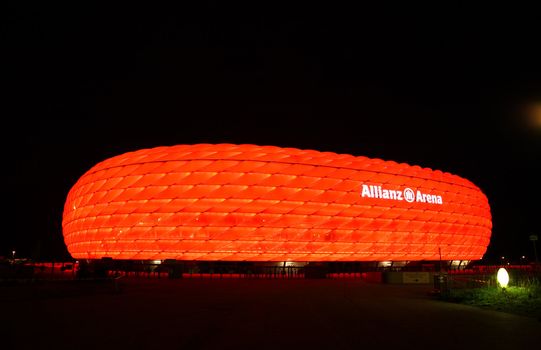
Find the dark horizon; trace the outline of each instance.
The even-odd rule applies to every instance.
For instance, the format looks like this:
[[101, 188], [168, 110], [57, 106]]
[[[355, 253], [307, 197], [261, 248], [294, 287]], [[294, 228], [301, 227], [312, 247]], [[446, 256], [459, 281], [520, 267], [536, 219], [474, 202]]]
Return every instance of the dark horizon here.
[[538, 225], [541, 167], [541, 111], [541, 74], [536, 23], [529, 12], [510, 9], [440, 8], [418, 10], [414, 8], [315, 9], [291, 8], [283, 18], [260, 8], [222, 9], [210, 2], [199, 8], [148, 9], [144, 8], [88, 8], [56, 9], [49, 7], [32, 10], [16, 8], [7, 27], [7, 80], [10, 88], [5, 103], [2, 144], [6, 164], [2, 170], [3, 194], [8, 207], [0, 254], [7, 257], [13, 249], [19, 255], [61, 260], [68, 257], [61, 233], [62, 210], [67, 193], [80, 176], [98, 162], [128, 151], [165, 145], [203, 143], [246, 143], [328, 151], [391, 160], [449, 172], [469, 179], [487, 195], [493, 215], [493, 233], [486, 257], [494, 260], [503, 255], [517, 258], [534, 254], [528, 235], [541, 233]]

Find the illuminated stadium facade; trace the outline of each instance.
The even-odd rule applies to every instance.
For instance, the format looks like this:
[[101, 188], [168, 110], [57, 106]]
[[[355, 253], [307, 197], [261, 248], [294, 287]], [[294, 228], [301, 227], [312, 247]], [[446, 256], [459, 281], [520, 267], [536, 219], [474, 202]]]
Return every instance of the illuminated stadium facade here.
[[63, 217], [63, 235], [69, 251], [75, 259], [100, 259], [105, 257], [122, 260], [243, 261], [297, 261], [301, 262], [354, 261], [392, 261], [475, 260], [482, 258], [489, 242], [492, 228], [490, 209], [486, 196], [470, 181], [448, 173], [394, 162], [342, 154], [266, 146], [221, 144], [198, 144], [145, 149], [113, 157], [96, 165], [81, 177], [68, 194]]

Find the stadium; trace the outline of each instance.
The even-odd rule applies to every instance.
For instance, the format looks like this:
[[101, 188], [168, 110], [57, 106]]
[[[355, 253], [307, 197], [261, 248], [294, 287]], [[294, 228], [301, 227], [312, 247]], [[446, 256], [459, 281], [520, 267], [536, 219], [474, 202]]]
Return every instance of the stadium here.
[[96, 260], [101, 259], [153, 261], [305, 262], [329, 262], [468, 261], [481, 259], [490, 241], [492, 223], [488, 200], [481, 190], [468, 180], [449, 173], [396, 162], [344, 154], [268, 146], [221, 144], [196, 144], [145, 149], [116, 156], [94, 166], [79, 179], [68, 194], [63, 215], [63, 234], [69, 252], [76, 259]]

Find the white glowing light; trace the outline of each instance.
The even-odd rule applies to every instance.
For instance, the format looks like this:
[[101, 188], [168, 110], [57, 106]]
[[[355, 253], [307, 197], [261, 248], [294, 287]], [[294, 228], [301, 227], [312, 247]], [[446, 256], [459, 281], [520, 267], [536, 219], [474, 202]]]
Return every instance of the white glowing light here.
[[499, 268], [498, 272], [497, 273], [497, 280], [500, 285], [502, 288], [506, 288], [509, 282], [509, 277], [508, 273], [505, 268]]
[[378, 265], [380, 267], [388, 267], [392, 266], [392, 261], [380, 261]]

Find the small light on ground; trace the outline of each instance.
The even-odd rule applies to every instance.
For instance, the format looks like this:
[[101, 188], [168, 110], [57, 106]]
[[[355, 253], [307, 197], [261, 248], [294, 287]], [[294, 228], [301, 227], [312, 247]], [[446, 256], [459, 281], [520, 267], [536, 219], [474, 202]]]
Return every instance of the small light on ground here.
[[498, 272], [497, 273], [497, 280], [499, 284], [502, 288], [506, 288], [509, 282], [509, 277], [508, 273], [505, 268], [499, 268]]

